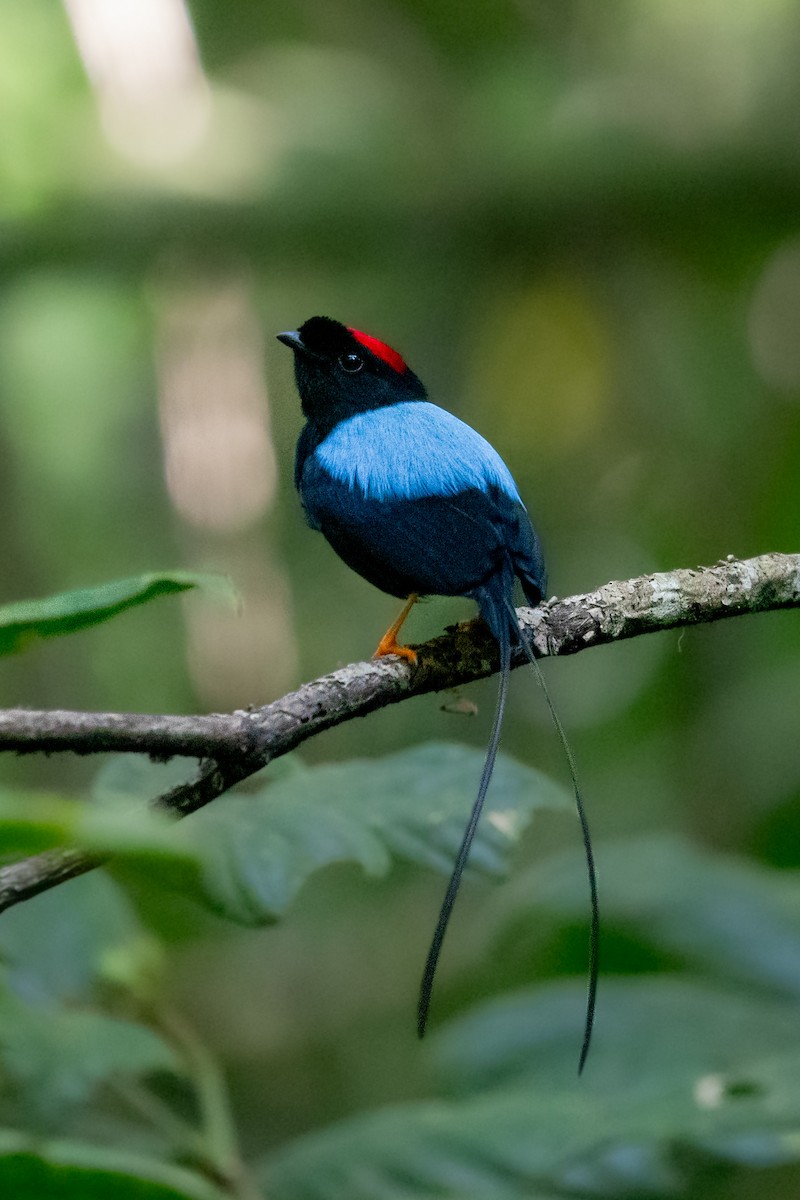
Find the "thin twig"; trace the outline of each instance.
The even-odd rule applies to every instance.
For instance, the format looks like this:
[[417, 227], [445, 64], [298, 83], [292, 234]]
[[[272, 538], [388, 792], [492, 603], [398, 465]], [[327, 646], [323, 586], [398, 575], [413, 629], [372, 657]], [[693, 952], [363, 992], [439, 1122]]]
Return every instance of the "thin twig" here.
[[178, 1013], [162, 1005], [153, 1009], [151, 1016], [153, 1024], [175, 1047], [182, 1059], [195, 1091], [202, 1125], [200, 1162], [205, 1163], [215, 1181], [223, 1184], [234, 1200], [263, 1200], [263, 1193], [258, 1190], [244, 1163], [223, 1072], [213, 1055], [191, 1027]]
[[[449, 689], [493, 673], [498, 668], [497, 645], [481, 621], [464, 622], [419, 648], [416, 668], [397, 658], [357, 663], [308, 683], [279, 700], [256, 710], [196, 717], [20, 710], [0, 710], [0, 749], [19, 753], [69, 751], [84, 754], [113, 750], [146, 753], [159, 758], [181, 755], [201, 758], [197, 776], [158, 797], [153, 804], [180, 817], [197, 810], [279, 756], [326, 729], [416, 695]], [[610, 583], [592, 592], [518, 611], [538, 657], [573, 654], [590, 647], [654, 632], [746, 614], [800, 606], [800, 554], [773, 553], [742, 561], [731, 556], [712, 567], [679, 570]], [[98, 858], [73, 850], [52, 850], [0, 869], [0, 906], [2, 910], [99, 865]], [[524, 665], [526, 658], [519, 649], [511, 666]]]

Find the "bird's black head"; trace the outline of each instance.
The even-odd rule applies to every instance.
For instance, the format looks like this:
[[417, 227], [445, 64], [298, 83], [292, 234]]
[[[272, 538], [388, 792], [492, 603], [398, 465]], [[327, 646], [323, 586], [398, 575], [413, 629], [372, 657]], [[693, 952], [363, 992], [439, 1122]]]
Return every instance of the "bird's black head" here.
[[376, 338], [346, 326], [331, 318], [318, 316], [308, 319], [297, 331], [278, 334], [278, 339], [293, 350], [295, 357], [295, 374], [304, 414], [321, 432], [326, 433], [341, 421], [359, 412], [413, 400], [424, 400], [426, 396], [424, 386], [398, 353]]

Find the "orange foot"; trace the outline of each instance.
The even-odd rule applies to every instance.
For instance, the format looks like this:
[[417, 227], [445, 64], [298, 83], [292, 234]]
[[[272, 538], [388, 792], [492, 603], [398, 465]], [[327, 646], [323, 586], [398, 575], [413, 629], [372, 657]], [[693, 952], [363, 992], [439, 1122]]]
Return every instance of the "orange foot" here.
[[397, 636], [412, 607], [418, 598], [417, 594], [411, 594], [399, 616], [382, 638], [372, 658], [377, 658], [389, 655], [395, 655], [406, 659], [410, 664], [415, 665], [417, 661], [417, 653], [409, 647], [398, 643]]

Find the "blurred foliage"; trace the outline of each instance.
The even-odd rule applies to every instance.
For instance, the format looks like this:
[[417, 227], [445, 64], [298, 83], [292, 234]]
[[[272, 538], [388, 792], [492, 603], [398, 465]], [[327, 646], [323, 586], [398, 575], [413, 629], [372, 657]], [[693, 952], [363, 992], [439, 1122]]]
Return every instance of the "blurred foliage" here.
[[[272, 335], [322, 311], [377, 334], [401, 350], [438, 400], [481, 429], [508, 460], [539, 527], [557, 593], [588, 589], [610, 578], [798, 546], [800, 453], [800, 13], [792, 0], [502, 1], [306, 0], [290, 5], [190, 0], [191, 31], [177, 2], [153, 0], [151, 29], [102, 25], [112, 5], [6, 0], [0, 9], [0, 391], [0, 604], [132, 577], [166, 564], [231, 575], [243, 604], [233, 613], [195, 593], [1, 659], [5, 704], [185, 712], [258, 704], [371, 649], [395, 611], [305, 529], [292, 486], [291, 456], [300, 421], [289, 356]], [[534, 682], [516, 673], [503, 743], [510, 752], [477, 864], [491, 870], [515, 847], [512, 878], [500, 888], [472, 878], [455, 917], [436, 1000], [441, 1032], [413, 1041], [413, 998], [442, 881], [486, 735], [494, 684], [475, 685], [479, 720], [432, 696], [319, 736], [291, 763], [175, 829], [139, 819], [137, 805], [174, 766], [97, 765], [63, 757], [3, 761], [0, 827], [7, 856], [71, 840], [120, 852], [114, 876], [88, 876], [8, 912], [0, 921], [0, 1179], [9, 1195], [357, 1197], [786, 1197], [800, 1187], [797, 1040], [800, 832], [800, 627], [787, 612], [635, 641], [549, 664], [548, 676], [576, 748], [595, 832], [605, 924], [597, 1040], [583, 1079], [575, 1080], [585, 962], [586, 892], [573, 820], [558, 813], [564, 767]], [[456, 600], [416, 606], [408, 636], [419, 641], [470, 609]]]

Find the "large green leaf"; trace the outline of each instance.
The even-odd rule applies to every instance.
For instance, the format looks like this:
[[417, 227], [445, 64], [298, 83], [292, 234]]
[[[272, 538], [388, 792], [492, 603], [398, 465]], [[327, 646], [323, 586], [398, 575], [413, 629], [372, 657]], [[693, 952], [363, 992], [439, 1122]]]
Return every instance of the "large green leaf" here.
[[264, 1184], [283, 1200], [404, 1200], [411, 1196], [439, 1197], [470, 1196], [471, 1200], [524, 1200], [537, 1192], [564, 1189], [606, 1196], [661, 1194], [680, 1181], [671, 1151], [675, 1145], [715, 1146], [745, 1160], [754, 1134], [783, 1138], [800, 1122], [800, 1039], [797, 1006], [669, 978], [604, 981], [595, 1046], [581, 1081], [574, 1076], [584, 1000], [583, 986], [561, 985], [527, 992], [484, 1007], [435, 1039], [440, 1069], [455, 1095], [451, 1100], [425, 1101], [360, 1116], [301, 1139], [274, 1155], [264, 1168]]
[[[282, 914], [313, 871], [334, 862], [358, 862], [369, 875], [385, 875], [393, 859], [419, 863], [450, 872], [481, 772], [483, 753], [457, 744], [431, 743], [382, 758], [309, 768], [298, 765], [281, 779], [251, 795], [238, 794], [198, 815], [201, 838], [217, 853], [217, 867], [208, 881], [224, 911], [255, 922], [273, 919]], [[570, 798], [560, 787], [538, 771], [500, 755], [472, 853], [470, 864], [492, 874], [504, 871], [508, 856], [534, 811], [541, 808], [570, 808]]]
[[[450, 871], [481, 772], [483, 752], [449, 743], [429, 743], [385, 757], [308, 768], [295, 756], [282, 765], [279, 778], [246, 792], [237, 792], [199, 812], [175, 830], [175, 857], [185, 839], [185, 858], [201, 862], [200, 896], [220, 913], [249, 924], [273, 920], [282, 915], [306, 880], [317, 870], [335, 862], [356, 862], [370, 875], [385, 875], [393, 860], [404, 860]], [[471, 857], [472, 865], [492, 874], [502, 872], [512, 849], [534, 811], [541, 808], [572, 809], [569, 794], [540, 772], [500, 755]], [[114, 807], [128, 805], [134, 797], [151, 798], [177, 782], [187, 770], [186, 764], [152, 764], [136, 756], [120, 756], [96, 778], [94, 797]]]
[[87, 1100], [98, 1083], [118, 1074], [139, 1075], [158, 1070], [172, 1070], [177, 1067], [173, 1052], [161, 1038], [145, 1027], [97, 1012], [60, 1009], [51, 1005], [31, 1005], [0, 984], [0, 1062], [3, 1076], [13, 1084], [15, 1092], [24, 1099], [29, 1110], [50, 1120], [66, 1116], [70, 1107]]
[[[89, 803], [52, 794], [20, 790], [0, 792], [0, 859], [13, 859], [57, 847], [76, 848], [158, 877], [164, 883], [204, 897], [205, 879], [212, 851], [187, 828], [176, 837], [176, 820], [168, 813], [147, 805], [147, 800], [196, 774], [197, 762], [180, 758], [156, 765], [140, 755], [122, 755], [113, 757], [98, 774]], [[120, 786], [119, 774], [133, 782], [129, 787]]]
[[221, 1200], [230, 1193], [221, 1191], [206, 1180], [188, 1170], [126, 1152], [66, 1141], [44, 1141], [10, 1130], [0, 1130], [0, 1195], [11, 1200], [118, 1200]]
[[[797, 872], [777, 871], [728, 855], [702, 849], [679, 835], [665, 833], [600, 843], [596, 848], [603, 918], [606, 928], [614, 926], [685, 959], [737, 979], [758, 982], [789, 995], [800, 996], [800, 878]], [[502, 897], [501, 923], [512, 915], [516, 935], [522, 914], [547, 909], [562, 920], [584, 921], [586, 912], [586, 881], [581, 862], [572, 854], [557, 854], [515, 879]]]
[[174, 837], [175, 820], [165, 813], [145, 806], [106, 808], [45, 793], [20, 791], [0, 794], [0, 858], [18, 857], [58, 846], [70, 846], [102, 855], [150, 860], [158, 858], [191, 864], [203, 855], [190, 836]]
[[203, 585], [219, 589], [221, 581], [216, 577], [184, 571], [169, 571], [144, 574], [87, 588], [74, 590], [39, 599], [20, 601], [0, 606], [0, 656], [22, 650], [37, 640], [72, 633], [107, 620], [132, 607], [143, 604], [160, 596], [183, 591]]
[[141, 953], [143, 931], [132, 906], [123, 892], [104, 871], [95, 871], [28, 900], [3, 914], [0, 924], [0, 954], [16, 991], [34, 1004], [56, 1000], [72, 1003], [86, 1001], [101, 970], [104, 959], [125, 951]]
[[[665, 1084], [695, 1079], [707, 1073], [737, 1071], [740, 1063], [786, 1050], [800, 1051], [800, 1014], [796, 1003], [766, 995], [742, 993], [731, 988], [662, 973], [653, 976], [609, 977], [601, 979], [595, 1034], [583, 1077], [574, 1084], [580, 1092], [637, 1094], [642, 1098], [658, 1093]], [[573, 1088], [585, 1004], [585, 987], [570, 981], [523, 989], [486, 1003], [452, 1022], [435, 1037], [436, 1064], [447, 1087], [458, 1095], [502, 1087]]]

